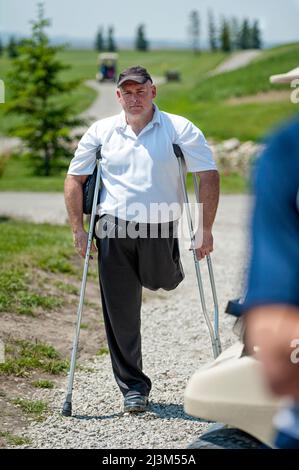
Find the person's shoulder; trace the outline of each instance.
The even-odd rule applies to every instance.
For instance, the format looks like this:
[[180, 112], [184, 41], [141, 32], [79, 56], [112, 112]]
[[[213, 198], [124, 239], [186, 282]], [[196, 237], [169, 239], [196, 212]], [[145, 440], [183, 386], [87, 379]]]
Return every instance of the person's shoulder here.
[[118, 114], [106, 118], [100, 119], [96, 121], [91, 125], [90, 129], [94, 130], [96, 132], [100, 131], [101, 133], [107, 131], [109, 131], [119, 123], [120, 115]]
[[299, 120], [298, 115], [297, 117], [287, 121], [282, 125], [281, 125], [266, 139], [266, 143], [265, 158], [272, 161], [278, 160], [282, 161], [283, 159], [284, 164], [295, 165], [299, 169]]
[[191, 123], [188, 119], [180, 115], [169, 113], [164, 111], [160, 111], [160, 113], [164, 122], [168, 122], [173, 124], [175, 126], [184, 126], [189, 123]]
[[[274, 145], [279, 142], [283, 142], [294, 143], [299, 149], [299, 116], [290, 120], [279, 126], [266, 140], [266, 144], [268, 143]], [[299, 157], [299, 151], [298, 153], [298, 159]]]
[[281, 172], [288, 175], [288, 179], [293, 178], [298, 180], [299, 160], [299, 119], [297, 118], [288, 121], [276, 128], [264, 141], [264, 149], [257, 161], [256, 168], [256, 175], [263, 178], [266, 173], [270, 175], [275, 174], [281, 176]]
[[170, 113], [162, 111], [160, 111], [161, 115], [161, 118], [163, 125], [168, 127], [174, 129], [177, 135], [187, 132], [192, 130], [197, 129], [193, 123], [188, 119], [180, 115]]

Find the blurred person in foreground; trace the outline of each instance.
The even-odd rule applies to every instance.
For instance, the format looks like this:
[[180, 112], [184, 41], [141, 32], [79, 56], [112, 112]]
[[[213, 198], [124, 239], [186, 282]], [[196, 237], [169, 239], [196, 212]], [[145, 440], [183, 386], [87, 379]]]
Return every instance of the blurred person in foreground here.
[[257, 359], [261, 361], [266, 380], [270, 388], [276, 395], [290, 399], [290, 404], [281, 410], [273, 421], [277, 431], [274, 444], [276, 448], [299, 448], [299, 117], [287, 124], [273, 135], [257, 165], [254, 186], [256, 199], [252, 222], [252, 251], [248, 283], [248, 290], [244, 304], [246, 315], [245, 343], [248, 351], [254, 353]]

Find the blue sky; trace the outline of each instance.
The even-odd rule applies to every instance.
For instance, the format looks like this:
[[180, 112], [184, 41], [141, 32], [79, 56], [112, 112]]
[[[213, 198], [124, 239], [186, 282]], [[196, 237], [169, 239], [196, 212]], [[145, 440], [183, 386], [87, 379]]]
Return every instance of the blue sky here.
[[[158, 39], [185, 40], [187, 36], [188, 14], [193, 9], [197, 9], [202, 15], [203, 30], [202, 35], [206, 37], [206, 13], [210, 6], [218, 18], [223, 14], [228, 17], [235, 15], [240, 18], [246, 17], [259, 19], [262, 26], [265, 42], [276, 42], [299, 41], [299, 0], [147, 0], [142, 2], [138, 0], [45, 0], [46, 15], [52, 19], [52, 26], [49, 32], [51, 36], [67, 36], [81, 38], [93, 38], [99, 25], [106, 27], [110, 24], [114, 25], [116, 37], [124, 37], [128, 38], [135, 36], [136, 24], [145, 22], [148, 39]], [[30, 30], [29, 20], [36, 16], [36, 8], [37, 0], [0, 0], [0, 31], [28, 34]]]

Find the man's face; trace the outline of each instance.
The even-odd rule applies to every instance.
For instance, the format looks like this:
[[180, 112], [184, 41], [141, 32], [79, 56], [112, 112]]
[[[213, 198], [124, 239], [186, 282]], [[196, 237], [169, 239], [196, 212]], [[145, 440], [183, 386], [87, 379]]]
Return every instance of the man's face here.
[[133, 116], [143, 115], [149, 112], [152, 108], [153, 104], [153, 100], [156, 95], [156, 87], [148, 80], [146, 83], [142, 84], [132, 81], [128, 81], [124, 83], [121, 87], [117, 89], [117, 98], [120, 103], [126, 114], [135, 115]]

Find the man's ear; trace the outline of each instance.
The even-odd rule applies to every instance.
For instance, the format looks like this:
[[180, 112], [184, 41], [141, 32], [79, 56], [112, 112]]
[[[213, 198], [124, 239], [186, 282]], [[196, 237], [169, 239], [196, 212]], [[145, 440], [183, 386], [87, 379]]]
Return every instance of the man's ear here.
[[119, 101], [121, 97], [121, 94], [119, 89], [117, 87], [116, 92], [116, 96], [118, 100]]
[[155, 98], [157, 94], [157, 90], [155, 85], [152, 85], [152, 97]]

